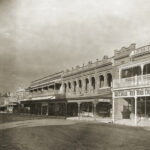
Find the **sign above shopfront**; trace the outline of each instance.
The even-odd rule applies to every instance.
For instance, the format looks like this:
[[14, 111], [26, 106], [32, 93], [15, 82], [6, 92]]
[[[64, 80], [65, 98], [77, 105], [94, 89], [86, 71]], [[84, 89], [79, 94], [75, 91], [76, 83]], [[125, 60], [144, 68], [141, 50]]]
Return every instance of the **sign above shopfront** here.
[[110, 99], [98, 99], [98, 102], [110, 102]]
[[114, 98], [124, 97], [128, 97], [141, 96], [150, 96], [150, 88], [141, 88], [137, 89], [133, 89], [123, 90], [114, 91]]

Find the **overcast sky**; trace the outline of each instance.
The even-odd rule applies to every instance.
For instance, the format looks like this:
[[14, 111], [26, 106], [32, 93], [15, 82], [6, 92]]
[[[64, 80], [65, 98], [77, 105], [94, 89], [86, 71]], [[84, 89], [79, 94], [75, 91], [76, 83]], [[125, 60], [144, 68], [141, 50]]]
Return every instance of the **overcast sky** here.
[[86, 64], [89, 60], [94, 61], [98, 58], [99, 60], [105, 55], [112, 56], [115, 49], [119, 49], [124, 46], [128, 46], [132, 43], [136, 43], [138, 47], [149, 44], [150, 42], [150, 0], [0, 0], [0, 91], [13, 91], [19, 87], [27, 87], [32, 80], [59, 71], [74, 67], [78, 65]]

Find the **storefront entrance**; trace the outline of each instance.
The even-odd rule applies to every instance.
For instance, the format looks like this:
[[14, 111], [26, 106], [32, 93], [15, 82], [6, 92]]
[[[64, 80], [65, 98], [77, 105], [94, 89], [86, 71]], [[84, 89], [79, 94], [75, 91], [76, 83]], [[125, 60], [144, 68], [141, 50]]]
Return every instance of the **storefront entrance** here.
[[97, 102], [96, 109], [96, 115], [100, 117], [110, 117], [111, 113], [111, 109], [112, 107], [110, 103], [108, 102], [99, 102], [98, 104]]
[[68, 103], [67, 106], [67, 116], [70, 117], [74, 117], [78, 116], [78, 104], [76, 103]]
[[80, 105], [80, 116], [92, 117], [93, 115], [93, 103], [91, 102], [82, 102]]

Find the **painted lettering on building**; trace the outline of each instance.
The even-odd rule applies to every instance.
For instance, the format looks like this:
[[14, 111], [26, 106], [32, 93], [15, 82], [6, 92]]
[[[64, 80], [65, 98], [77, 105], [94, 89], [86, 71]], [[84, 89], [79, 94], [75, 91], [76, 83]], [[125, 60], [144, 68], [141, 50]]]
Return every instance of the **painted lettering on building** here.
[[118, 98], [121, 97], [127, 97], [142, 96], [150, 96], [150, 88], [142, 88], [138, 89], [124, 90], [114, 91], [114, 97]]

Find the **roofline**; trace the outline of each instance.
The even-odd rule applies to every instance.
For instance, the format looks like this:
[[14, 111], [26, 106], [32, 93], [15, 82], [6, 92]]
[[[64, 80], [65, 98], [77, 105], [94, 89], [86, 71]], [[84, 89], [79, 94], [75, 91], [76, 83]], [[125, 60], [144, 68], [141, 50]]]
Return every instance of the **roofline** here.
[[45, 76], [41, 78], [39, 78], [35, 80], [31, 81], [31, 83], [44, 79], [48, 77], [49, 77], [59, 74], [63, 73], [63, 71], [62, 71], [55, 73]]

